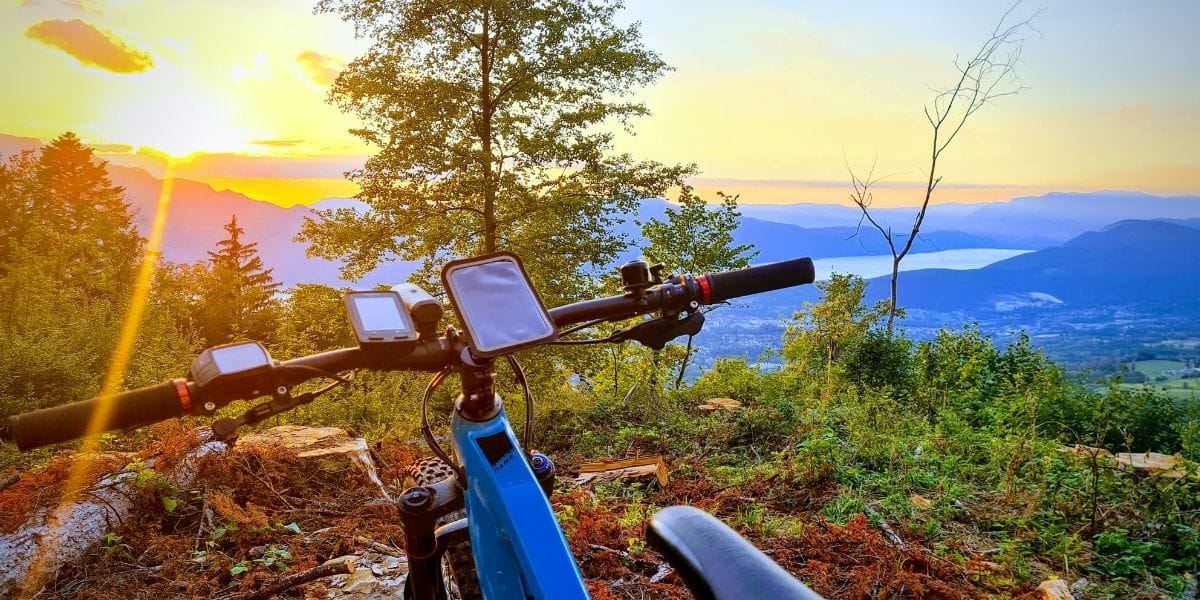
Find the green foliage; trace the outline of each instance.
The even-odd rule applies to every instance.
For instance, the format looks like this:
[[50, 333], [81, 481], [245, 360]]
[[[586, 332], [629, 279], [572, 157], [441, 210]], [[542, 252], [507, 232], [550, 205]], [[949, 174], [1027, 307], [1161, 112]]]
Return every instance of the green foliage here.
[[835, 366], [847, 349], [859, 343], [866, 333], [876, 327], [887, 312], [886, 303], [880, 303], [873, 307], [863, 306], [866, 282], [859, 277], [834, 273], [829, 280], [816, 284], [824, 295], [820, 304], [805, 304], [804, 308], [796, 313], [785, 331], [783, 343], [783, 357], [794, 367], [807, 374], [825, 373], [826, 386], [833, 386]]
[[272, 355], [278, 358], [298, 357], [338, 348], [355, 346], [357, 343], [349, 324], [343, 299], [343, 291], [325, 285], [301, 284], [289, 290], [287, 298], [280, 308], [279, 325], [273, 337]]
[[[111, 185], [102, 162], [72, 134], [66, 132], [38, 152], [25, 152], [0, 164], [0, 334], [6, 342], [0, 346], [0, 412], [10, 414], [94, 396], [113, 352], [121, 323], [130, 304], [130, 294], [143, 248], [121, 188]], [[154, 300], [160, 289], [156, 282], [142, 321], [134, 356], [126, 376], [126, 385], [143, 385], [174, 374], [191, 359], [191, 336], [177, 328], [168, 309]]]
[[114, 532], [107, 532], [101, 539], [101, 550], [105, 557], [114, 557], [127, 560], [132, 558], [132, 546], [125, 542], [124, 538]]
[[851, 342], [846, 350], [842, 359], [844, 373], [846, 378], [861, 389], [873, 388], [880, 389], [891, 389], [897, 397], [906, 398], [911, 395], [914, 385], [914, 379], [912, 353], [912, 342], [905, 337], [893, 335], [878, 329], [867, 330], [860, 338]]
[[718, 192], [721, 202], [714, 210], [710, 210], [704, 200], [695, 194], [691, 186], [683, 185], [679, 194], [679, 208], [667, 207], [664, 220], [655, 217], [642, 225], [643, 252], [648, 262], [666, 264], [667, 272], [677, 274], [693, 274], [746, 268], [758, 253], [751, 245], [733, 245], [733, 234], [739, 226], [741, 213], [737, 209], [737, 197]]
[[[674, 274], [696, 274], [724, 271], [747, 267], [758, 253], [749, 245], [733, 245], [733, 234], [740, 224], [740, 213], [737, 208], [737, 197], [718, 192], [722, 203], [714, 210], [709, 210], [707, 204], [686, 184], [681, 187], [678, 210], [667, 206], [665, 220], [653, 218], [642, 225], [642, 236], [645, 241], [642, 250], [647, 262], [665, 264], [666, 272]], [[680, 388], [693, 351], [693, 338], [689, 336], [683, 358], [676, 373], [674, 389]]]

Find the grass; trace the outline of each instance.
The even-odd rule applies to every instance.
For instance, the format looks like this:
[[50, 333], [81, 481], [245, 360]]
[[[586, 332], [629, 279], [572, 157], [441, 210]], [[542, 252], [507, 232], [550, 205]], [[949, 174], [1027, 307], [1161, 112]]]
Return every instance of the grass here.
[[1153, 378], [1159, 375], [1165, 370], [1180, 369], [1186, 367], [1185, 363], [1179, 361], [1163, 360], [1148, 360], [1144, 361], [1138, 361], [1135, 365], [1136, 370], [1144, 374], [1148, 377]]

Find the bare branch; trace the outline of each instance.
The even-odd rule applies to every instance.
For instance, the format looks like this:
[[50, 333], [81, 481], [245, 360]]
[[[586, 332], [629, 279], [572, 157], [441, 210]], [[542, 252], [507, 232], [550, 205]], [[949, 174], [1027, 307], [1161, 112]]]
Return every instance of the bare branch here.
[[956, 55], [953, 63], [959, 79], [951, 87], [943, 89], [928, 88], [934, 93], [931, 102], [922, 108], [932, 134], [925, 192], [918, 211], [913, 220], [910, 233], [901, 249], [897, 252], [891, 228], [881, 226], [869, 211], [873, 199], [870, 189], [879, 179], [874, 177], [875, 163], [865, 178], [861, 178], [847, 165], [853, 190], [849, 198], [862, 212], [854, 235], [859, 235], [864, 221], [870, 223], [884, 238], [892, 252], [893, 262], [890, 303], [887, 324], [890, 333], [897, 310], [897, 285], [900, 263], [911, 250], [921, 231], [932, 196], [943, 178], [937, 172], [939, 158], [958, 136], [968, 120], [981, 109], [1002, 97], [1020, 94], [1027, 90], [1016, 74], [1016, 65], [1020, 62], [1025, 39], [1021, 34], [1027, 29], [1040, 34], [1031, 22], [1042, 13], [1040, 9], [1023, 21], [1011, 23], [1012, 16], [1019, 5], [1019, 1], [1007, 9], [992, 31], [990, 37], [980, 45], [973, 56], [964, 62]]

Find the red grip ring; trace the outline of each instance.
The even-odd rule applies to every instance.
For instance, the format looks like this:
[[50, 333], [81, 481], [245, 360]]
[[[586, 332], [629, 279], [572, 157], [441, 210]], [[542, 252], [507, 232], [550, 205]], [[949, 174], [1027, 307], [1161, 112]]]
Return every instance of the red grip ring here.
[[190, 393], [185, 379], [175, 379], [171, 382], [175, 385], [180, 405], [182, 414], [187, 415], [191, 414], [192, 410], [192, 405]]
[[706, 305], [711, 303], [712, 292], [710, 283], [706, 275], [702, 275], [696, 278], [700, 288], [701, 294], [701, 303]]

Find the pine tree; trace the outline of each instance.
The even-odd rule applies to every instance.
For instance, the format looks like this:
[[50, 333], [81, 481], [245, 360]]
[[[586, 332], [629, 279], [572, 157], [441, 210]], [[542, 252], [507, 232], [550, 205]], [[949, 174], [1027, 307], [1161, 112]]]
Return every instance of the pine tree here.
[[[0, 338], [6, 342], [0, 346], [0, 411], [10, 413], [95, 395], [104, 372], [108, 369], [120, 326], [128, 311], [143, 244], [122, 189], [110, 183], [105, 164], [73, 134], [65, 133], [43, 148], [14, 156], [0, 164]], [[147, 339], [168, 340], [177, 348], [179, 335], [146, 322], [162, 320], [153, 309], [144, 315], [139, 349], [152, 346]], [[179, 371], [165, 372], [136, 356], [133, 368], [150, 377], [166, 378]], [[158, 349], [171, 347], [163, 343], [150, 350], [157, 366], [171, 354]]]
[[271, 269], [265, 268], [257, 251], [257, 242], [245, 242], [243, 238], [245, 230], [239, 226], [235, 214], [225, 228], [230, 237], [218, 242], [216, 251], [208, 252], [210, 269], [201, 295], [198, 321], [206, 342], [211, 345], [242, 339], [269, 340], [274, 332], [278, 305], [274, 296], [282, 284], [274, 280]]

